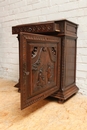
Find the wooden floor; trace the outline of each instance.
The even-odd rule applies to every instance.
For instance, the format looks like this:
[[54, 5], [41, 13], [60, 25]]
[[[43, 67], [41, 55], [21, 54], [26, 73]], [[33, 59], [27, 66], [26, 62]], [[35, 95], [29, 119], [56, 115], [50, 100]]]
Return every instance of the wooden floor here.
[[17, 89], [13, 87], [15, 84], [16, 83], [8, 80], [0, 79], [0, 130], [87, 130], [87, 97], [84, 96], [80, 94], [79, 93], [74, 96], [65, 103], [63, 104], [58, 104], [57, 100], [53, 99], [47, 99], [40, 101], [25, 109], [21, 111], [20, 106], [20, 95], [17, 91]]

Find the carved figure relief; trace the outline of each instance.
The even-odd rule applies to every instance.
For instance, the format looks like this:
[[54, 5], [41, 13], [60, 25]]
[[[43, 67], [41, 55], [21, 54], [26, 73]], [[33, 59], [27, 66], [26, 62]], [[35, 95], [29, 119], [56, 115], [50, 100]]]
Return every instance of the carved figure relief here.
[[44, 77], [42, 69], [41, 69], [38, 74], [38, 77], [37, 86], [43, 87], [45, 84], [45, 80], [44, 82], [45, 78], [46, 77]]
[[[32, 62], [33, 63], [32, 66], [33, 79], [35, 79], [31, 82], [33, 82], [33, 92], [34, 92], [38, 91], [47, 87], [50, 87], [55, 83], [53, 75], [54, 77], [55, 73], [54, 67], [56, 60], [53, 59], [56, 59], [56, 48], [54, 47], [45, 47], [41, 46], [43, 47], [33, 47], [32, 54], [33, 55]], [[37, 55], [36, 53], [37, 51]]]

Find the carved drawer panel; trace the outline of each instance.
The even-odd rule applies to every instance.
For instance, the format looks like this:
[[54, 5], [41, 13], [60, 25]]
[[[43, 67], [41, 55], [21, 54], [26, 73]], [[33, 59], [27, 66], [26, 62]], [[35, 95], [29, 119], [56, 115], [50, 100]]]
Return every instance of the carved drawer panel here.
[[54, 22], [50, 22], [46, 23], [42, 22], [44, 23], [36, 24], [29, 24], [17, 26], [12, 27], [12, 33], [14, 34], [18, 34], [21, 32], [36, 33], [41, 33], [54, 32], [60, 32], [59, 27], [59, 25], [58, 24]]

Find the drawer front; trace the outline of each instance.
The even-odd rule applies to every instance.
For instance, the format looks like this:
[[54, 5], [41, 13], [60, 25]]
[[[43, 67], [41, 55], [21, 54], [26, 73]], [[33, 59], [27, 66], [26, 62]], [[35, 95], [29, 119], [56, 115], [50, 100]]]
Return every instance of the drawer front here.
[[59, 24], [57, 24], [53, 22], [47, 23], [46, 22], [42, 24], [41, 23], [37, 24], [34, 24], [22, 25], [12, 27], [12, 34], [18, 34], [21, 32], [36, 33], [40, 33], [38, 34], [43, 33], [49, 33], [56, 32], [60, 32], [59, 28]]

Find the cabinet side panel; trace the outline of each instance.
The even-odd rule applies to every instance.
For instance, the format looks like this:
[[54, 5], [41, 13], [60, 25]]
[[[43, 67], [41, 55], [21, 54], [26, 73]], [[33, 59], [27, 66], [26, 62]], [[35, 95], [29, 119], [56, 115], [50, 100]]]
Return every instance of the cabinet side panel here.
[[66, 57], [65, 58], [65, 87], [66, 87], [73, 84], [74, 82], [75, 84], [75, 72], [76, 64], [75, 66], [76, 62], [75, 60], [76, 58], [76, 40], [75, 39], [67, 38], [66, 39], [65, 53]]

